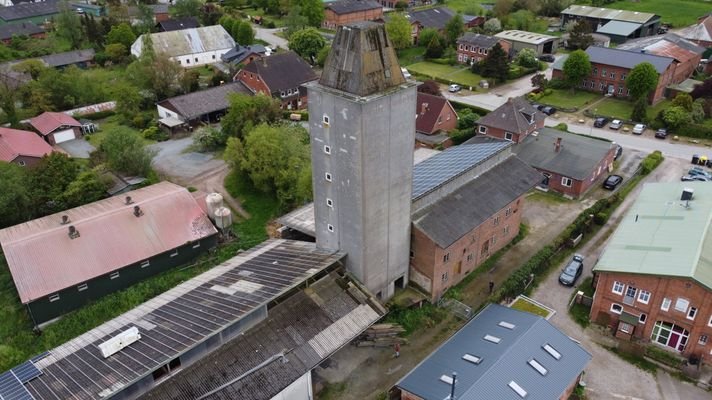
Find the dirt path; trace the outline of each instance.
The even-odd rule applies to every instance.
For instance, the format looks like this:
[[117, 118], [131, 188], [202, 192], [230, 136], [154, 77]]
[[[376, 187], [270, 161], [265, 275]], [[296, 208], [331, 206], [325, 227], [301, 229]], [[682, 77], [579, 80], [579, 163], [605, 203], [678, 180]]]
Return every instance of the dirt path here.
[[250, 215], [241, 205], [238, 200], [232, 197], [224, 187], [224, 181], [230, 171], [228, 164], [223, 164], [222, 166], [206, 172], [195, 177], [186, 183], [186, 186], [192, 186], [207, 193], [212, 193], [216, 192], [221, 194], [225, 202], [231, 209], [245, 219], [249, 219]]

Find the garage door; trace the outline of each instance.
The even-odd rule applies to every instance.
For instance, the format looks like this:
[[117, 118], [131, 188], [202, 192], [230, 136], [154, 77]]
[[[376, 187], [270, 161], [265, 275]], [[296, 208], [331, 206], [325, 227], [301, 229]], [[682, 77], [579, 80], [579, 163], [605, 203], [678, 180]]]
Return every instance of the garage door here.
[[67, 141], [75, 139], [75, 135], [74, 130], [71, 129], [67, 130], [59, 131], [55, 133], [54, 134], [55, 143], [58, 144]]

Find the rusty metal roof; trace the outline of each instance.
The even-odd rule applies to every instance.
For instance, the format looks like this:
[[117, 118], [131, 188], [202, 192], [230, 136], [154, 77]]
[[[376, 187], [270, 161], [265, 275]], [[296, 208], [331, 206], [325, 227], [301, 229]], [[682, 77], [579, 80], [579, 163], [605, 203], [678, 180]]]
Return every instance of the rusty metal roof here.
[[654, 36], [646, 37], [629, 41], [618, 46], [618, 49], [649, 53], [655, 55], [673, 58], [679, 62], [684, 62], [695, 59], [695, 66], [705, 49], [693, 43], [674, 33], [670, 33], [663, 36]]
[[[127, 204], [124, 196], [109, 198], [0, 230], [0, 242], [22, 303], [25, 304], [37, 299], [168, 251], [188, 243], [216, 234], [216, 230], [191, 194], [183, 187], [167, 182], [162, 182], [151, 186], [126, 193], [132, 200], [132, 204]], [[70, 226], [75, 227], [80, 236], [74, 239], [69, 237], [68, 230]], [[143, 213], [139, 218], [134, 215], [134, 206], [139, 206]], [[68, 223], [62, 225], [62, 216], [68, 216]]]

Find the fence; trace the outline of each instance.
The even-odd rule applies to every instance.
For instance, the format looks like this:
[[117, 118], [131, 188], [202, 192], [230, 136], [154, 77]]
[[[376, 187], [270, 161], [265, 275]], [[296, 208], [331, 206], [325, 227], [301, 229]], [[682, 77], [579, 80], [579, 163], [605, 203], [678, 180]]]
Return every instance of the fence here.
[[473, 312], [472, 308], [454, 299], [448, 298], [441, 298], [437, 303], [439, 307], [447, 309], [455, 315], [460, 318], [464, 320], [469, 320], [473, 316]]

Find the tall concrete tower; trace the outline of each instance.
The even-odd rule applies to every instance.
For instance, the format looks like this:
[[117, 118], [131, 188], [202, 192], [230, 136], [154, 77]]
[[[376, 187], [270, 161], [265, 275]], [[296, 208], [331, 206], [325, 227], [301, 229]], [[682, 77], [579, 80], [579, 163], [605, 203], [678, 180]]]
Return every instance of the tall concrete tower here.
[[411, 199], [416, 97], [416, 83], [404, 80], [395, 51], [382, 24], [364, 22], [338, 28], [320, 81], [307, 84], [311, 139], [316, 237], [317, 246], [326, 249], [346, 251], [346, 269], [382, 300], [391, 298], [395, 285], [404, 287], [408, 280]]

